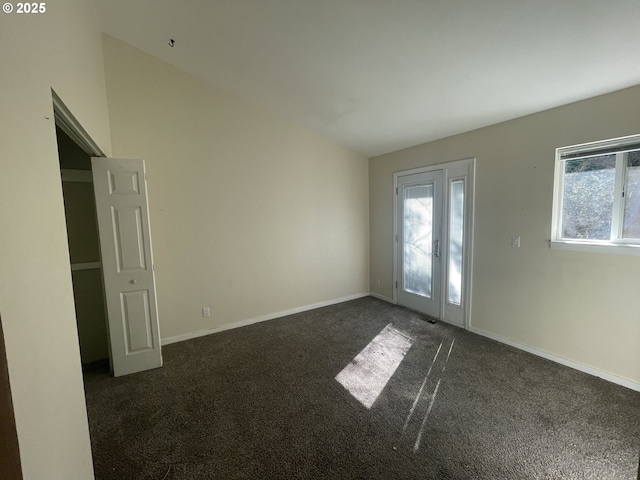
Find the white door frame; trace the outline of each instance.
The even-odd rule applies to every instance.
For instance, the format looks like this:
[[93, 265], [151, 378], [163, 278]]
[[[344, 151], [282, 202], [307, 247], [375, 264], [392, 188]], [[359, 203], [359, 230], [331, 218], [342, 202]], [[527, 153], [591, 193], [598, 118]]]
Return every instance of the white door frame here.
[[448, 258], [448, 232], [449, 190], [450, 180], [465, 177], [465, 186], [464, 236], [463, 240], [466, 252], [463, 256], [463, 287], [461, 307], [462, 318], [462, 322], [452, 320], [447, 311], [447, 307], [446, 299], [448, 267], [443, 268], [441, 278], [442, 283], [440, 320], [449, 323], [468, 329], [471, 321], [470, 315], [472, 296], [473, 245], [474, 229], [475, 189], [475, 178], [476, 158], [470, 158], [427, 166], [393, 173], [393, 299], [394, 304], [398, 303], [397, 292], [398, 278], [397, 274], [398, 250], [397, 212], [398, 206], [398, 182], [400, 177], [438, 170], [444, 171], [443, 206], [443, 232], [444, 258]]
[[94, 141], [66, 106], [56, 93], [52, 88], [52, 96], [55, 121], [55, 125], [65, 132], [81, 149], [91, 157], [106, 157], [106, 155]]
[[[106, 157], [105, 153], [100, 148], [91, 137], [53, 89], [51, 89], [54, 115], [54, 128], [58, 127], [74, 141], [89, 157]], [[102, 280], [102, 292], [105, 302], [105, 309], [104, 313], [105, 317], [107, 332], [107, 338], [109, 357], [109, 366], [111, 371], [113, 371], [112, 353], [110, 340], [108, 314], [106, 307], [106, 299], [104, 291], [104, 280]], [[91, 176], [91, 182], [93, 181]]]

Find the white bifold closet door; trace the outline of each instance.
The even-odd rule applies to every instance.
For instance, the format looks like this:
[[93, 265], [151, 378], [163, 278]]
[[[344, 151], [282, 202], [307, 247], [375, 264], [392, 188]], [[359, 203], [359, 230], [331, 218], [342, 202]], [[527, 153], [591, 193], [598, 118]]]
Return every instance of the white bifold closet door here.
[[113, 375], [120, 376], [159, 367], [162, 361], [148, 203], [146, 183], [145, 165], [143, 160], [98, 158], [92, 158], [92, 166], [101, 251]]

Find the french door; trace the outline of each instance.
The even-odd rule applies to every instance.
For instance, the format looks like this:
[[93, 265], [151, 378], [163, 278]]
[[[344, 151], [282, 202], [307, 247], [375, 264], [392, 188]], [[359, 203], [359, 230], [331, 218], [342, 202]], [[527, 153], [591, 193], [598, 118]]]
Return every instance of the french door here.
[[399, 269], [398, 274], [397, 300], [399, 304], [439, 319], [441, 309], [442, 235], [442, 190], [443, 174], [442, 170], [428, 172], [400, 177], [398, 181], [397, 221], [398, 257], [397, 265]]
[[473, 181], [475, 170], [475, 159], [469, 159], [394, 174], [396, 188], [395, 237], [396, 243], [394, 263], [396, 284], [395, 299], [398, 304], [462, 327], [468, 325], [468, 315], [471, 269], [473, 205]]

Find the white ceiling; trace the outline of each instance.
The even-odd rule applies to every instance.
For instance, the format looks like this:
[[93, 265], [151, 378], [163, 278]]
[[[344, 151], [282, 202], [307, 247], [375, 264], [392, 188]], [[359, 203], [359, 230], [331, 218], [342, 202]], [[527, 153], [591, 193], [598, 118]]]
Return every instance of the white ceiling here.
[[[245, 99], [279, 113], [322, 134], [333, 141], [372, 156], [381, 154], [635, 85], [640, 84], [640, 0], [268, 0], [95, 0], [103, 31]], [[171, 37], [177, 42], [173, 49], [167, 45]]]

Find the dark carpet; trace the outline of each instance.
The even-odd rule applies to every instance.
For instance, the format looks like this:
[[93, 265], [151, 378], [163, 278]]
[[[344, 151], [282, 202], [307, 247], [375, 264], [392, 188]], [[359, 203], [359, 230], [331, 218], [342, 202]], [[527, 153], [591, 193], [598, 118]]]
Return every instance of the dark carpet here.
[[[368, 297], [164, 347], [164, 368], [115, 379], [103, 372], [86, 372], [85, 383], [96, 478], [100, 480], [241, 479], [636, 479], [640, 446], [640, 393], [633, 391], [442, 323], [428, 324], [420, 314]], [[379, 396], [368, 387], [380, 388], [393, 366], [398, 366]], [[349, 366], [339, 378], [351, 379], [353, 394], [334, 378]]]

